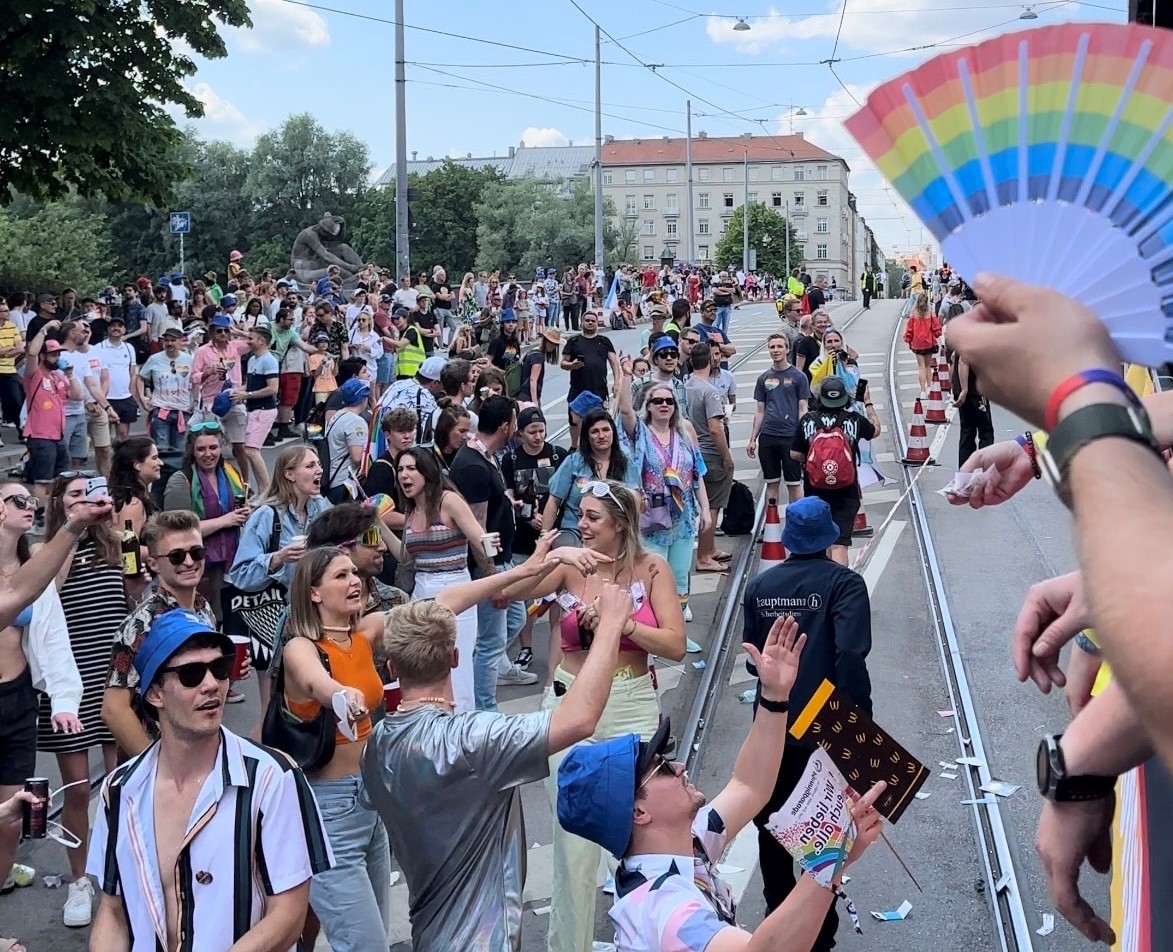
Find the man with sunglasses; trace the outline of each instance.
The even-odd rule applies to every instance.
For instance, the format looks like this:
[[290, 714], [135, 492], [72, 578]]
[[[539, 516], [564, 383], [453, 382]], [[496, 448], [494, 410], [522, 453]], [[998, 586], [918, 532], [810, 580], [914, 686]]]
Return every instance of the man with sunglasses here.
[[137, 399], [146, 410], [149, 434], [161, 452], [183, 452], [187, 417], [192, 409], [191, 373], [193, 357], [181, 348], [183, 330], [173, 326], [162, 331], [162, 351], [151, 355], [142, 367], [134, 382]]
[[[143, 598], [118, 629], [113, 640], [110, 671], [103, 697], [102, 718], [122, 750], [131, 757], [141, 753], [151, 742], [155, 724], [146, 717], [139, 698], [139, 673], [135, 659], [154, 621], [167, 612], [180, 608], [202, 619], [212, 631], [216, 628], [215, 616], [210, 605], [197, 589], [204, 575], [206, 553], [196, 513], [187, 510], [167, 510], [151, 517], [142, 530], [141, 541], [148, 551], [147, 565], [154, 577]], [[244, 698], [238, 694], [228, 699], [230, 704]]]
[[[143, 707], [158, 725], [160, 741], [111, 773], [103, 785], [86, 867], [103, 889], [89, 944], [96, 950], [130, 950], [148, 942], [152, 948], [295, 950], [308, 910], [309, 879], [334, 863], [318, 809], [302, 772], [285, 756], [233, 734], [222, 726], [224, 698], [233, 661], [231, 641], [197, 614], [177, 608], [154, 620], [133, 662]], [[200, 817], [193, 826], [185, 818]]]
[[[609, 915], [615, 926], [617, 952], [656, 952], [668, 948], [682, 952], [731, 952], [744, 949], [810, 950], [837, 894], [805, 875], [790, 897], [751, 934], [736, 925], [736, 901], [729, 886], [721, 880], [718, 866], [728, 845], [768, 802], [784, 753], [790, 692], [796, 679], [805, 638], [792, 618], [777, 617], [760, 651], [753, 645], [744, 645], [762, 680], [753, 724], [735, 762], [732, 779], [711, 803], [690, 781], [684, 766], [665, 757], [671, 726], [665, 717], [650, 741], [642, 743], [634, 733], [571, 749], [558, 770], [557, 814], [563, 829], [598, 843], [622, 861], [615, 875], [616, 899]], [[858, 835], [843, 868], [855, 862], [880, 835], [882, 820], [872, 805], [885, 788], [881, 782], [851, 807]], [[833, 880], [839, 886], [842, 868]]]
[[[238, 389], [242, 383], [241, 356], [248, 351], [248, 342], [233, 340], [231, 319], [222, 313], [211, 319], [209, 328], [211, 339], [197, 348], [193, 357], [191, 376], [193, 386], [198, 387], [197, 407], [203, 408], [207, 416], [215, 398], [227, 383]], [[247, 416], [243, 403], [235, 403], [222, 419], [224, 434], [232, 446], [234, 458], [238, 464], [243, 478], [249, 481], [245, 453], [245, 440]]]

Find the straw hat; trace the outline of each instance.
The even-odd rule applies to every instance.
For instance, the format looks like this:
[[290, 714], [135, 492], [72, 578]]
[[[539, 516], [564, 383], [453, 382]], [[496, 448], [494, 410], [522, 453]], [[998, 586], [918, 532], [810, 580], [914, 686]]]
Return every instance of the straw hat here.
[[551, 343], [559, 344], [561, 337], [560, 330], [556, 328], [546, 328], [541, 331], [541, 336]]

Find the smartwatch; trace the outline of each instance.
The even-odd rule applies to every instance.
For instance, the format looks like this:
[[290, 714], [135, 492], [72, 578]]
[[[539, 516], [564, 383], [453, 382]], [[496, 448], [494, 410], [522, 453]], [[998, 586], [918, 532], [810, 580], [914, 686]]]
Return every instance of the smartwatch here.
[[1090, 775], [1068, 776], [1064, 756], [1060, 746], [1061, 734], [1044, 736], [1040, 742], [1037, 755], [1036, 766], [1038, 789], [1043, 797], [1058, 803], [1087, 801], [1101, 799], [1114, 792], [1116, 777]]

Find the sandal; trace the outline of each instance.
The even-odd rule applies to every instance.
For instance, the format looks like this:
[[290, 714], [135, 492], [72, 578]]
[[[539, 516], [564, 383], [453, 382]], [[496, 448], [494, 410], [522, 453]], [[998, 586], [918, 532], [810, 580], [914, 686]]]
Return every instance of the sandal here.
[[714, 552], [713, 558], [719, 562], [730, 562], [732, 559], [732, 553], [721, 551]]
[[17, 939], [11, 938], [6, 938], [0, 937], [0, 952], [27, 952], [26, 948]]
[[696, 573], [719, 573], [723, 574], [729, 572], [729, 566], [716, 561], [706, 563], [697, 562], [696, 569]]

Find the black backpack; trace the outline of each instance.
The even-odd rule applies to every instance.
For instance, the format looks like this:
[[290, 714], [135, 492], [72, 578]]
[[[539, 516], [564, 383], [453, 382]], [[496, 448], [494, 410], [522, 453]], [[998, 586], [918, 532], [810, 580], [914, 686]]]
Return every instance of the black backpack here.
[[622, 315], [620, 311], [617, 310], [612, 312], [609, 319], [610, 323], [610, 328], [613, 330], [622, 330], [624, 327], [624, 323]]
[[721, 527], [723, 532], [728, 536], [746, 535], [753, 531], [756, 512], [756, 507], [752, 492], [745, 484], [738, 481], [734, 481], [728, 502], [725, 508]]

